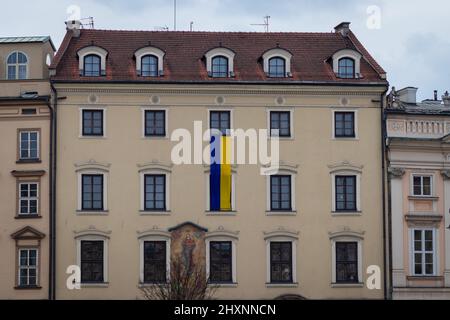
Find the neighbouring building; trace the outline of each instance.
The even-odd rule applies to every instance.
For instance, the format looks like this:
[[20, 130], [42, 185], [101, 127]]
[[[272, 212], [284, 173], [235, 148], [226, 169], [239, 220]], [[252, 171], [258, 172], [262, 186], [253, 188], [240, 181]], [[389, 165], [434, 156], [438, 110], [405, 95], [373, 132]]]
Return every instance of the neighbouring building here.
[[[351, 31], [348, 23], [341, 23], [332, 33], [159, 32], [82, 29], [77, 21], [67, 22], [67, 33], [51, 66], [51, 81], [58, 97], [57, 112], [56, 243], [56, 299], [142, 299], [140, 288], [168, 279], [173, 259], [181, 259], [185, 266], [204, 265], [212, 283], [220, 284], [217, 298], [242, 299], [271, 299], [279, 297], [346, 299], [360, 298], [383, 299], [385, 293], [383, 231], [383, 148], [382, 119], [387, 83], [386, 74]], [[185, 129], [194, 136], [194, 121], [202, 121], [204, 131], [211, 127], [226, 133], [227, 129], [266, 129], [280, 138], [280, 170], [261, 176], [262, 165], [236, 164], [230, 167], [225, 188], [232, 191], [214, 199], [214, 169], [208, 165], [176, 165], [171, 156], [173, 148], [180, 142], [170, 141], [175, 129]], [[66, 269], [73, 265], [81, 267], [81, 290], [68, 290]], [[368, 266], [379, 266], [381, 289], [370, 290], [365, 285]], [[207, 146], [208, 142], [193, 142], [198, 149]]]
[[450, 98], [447, 91], [440, 101], [436, 91], [434, 100], [416, 101], [417, 88], [409, 87], [398, 91], [394, 89], [389, 96], [387, 108], [385, 112], [388, 138], [387, 149], [389, 165], [390, 209], [392, 276], [392, 299], [450, 299], [450, 231], [448, 230], [450, 222]]
[[50, 185], [50, 152], [51, 94], [48, 67], [55, 51], [50, 37], [9, 37], [0, 39], [0, 202], [0, 251], [2, 255], [0, 262], [0, 299], [47, 299], [49, 295], [49, 245], [50, 199], [49, 195]]

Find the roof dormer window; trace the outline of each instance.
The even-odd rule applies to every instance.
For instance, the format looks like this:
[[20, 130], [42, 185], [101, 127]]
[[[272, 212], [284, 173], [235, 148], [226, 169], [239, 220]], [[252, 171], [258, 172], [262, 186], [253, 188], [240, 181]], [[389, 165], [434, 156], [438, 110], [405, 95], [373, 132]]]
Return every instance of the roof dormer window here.
[[10, 80], [16, 80], [27, 79], [28, 75], [28, 61], [27, 57], [24, 53], [16, 51], [10, 54], [7, 59], [7, 79]]
[[89, 46], [79, 50], [77, 53], [79, 58], [79, 66], [80, 76], [91, 77], [98, 77], [106, 75], [106, 58], [108, 53], [105, 49], [95, 46]]
[[335, 53], [332, 58], [333, 70], [337, 77], [343, 79], [358, 79], [362, 77], [360, 69], [360, 64], [362, 56], [359, 52], [349, 49], [344, 49]]
[[292, 54], [286, 50], [281, 48], [277, 48], [266, 51], [262, 56], [263, 60], [263, 65], [264, 71], [268, 77], [281, 78], [288, 77], [292, 77], [291, 68], [291, 62]]
[[209, 51], [205, 54], [207, 71], [209, 76], [215, 78], [219, 78], [234, 77], [234, 61], [235, 53], [231, 50], [223, 47], [219, 47]]
[[165, 52], [158, 48], [154, 47], [145, 47], [140, 49], [135, 52], [136, 64], [136, 71], [138, 76], [147, 77], [156, 77], [164, 75], [163, 64]]

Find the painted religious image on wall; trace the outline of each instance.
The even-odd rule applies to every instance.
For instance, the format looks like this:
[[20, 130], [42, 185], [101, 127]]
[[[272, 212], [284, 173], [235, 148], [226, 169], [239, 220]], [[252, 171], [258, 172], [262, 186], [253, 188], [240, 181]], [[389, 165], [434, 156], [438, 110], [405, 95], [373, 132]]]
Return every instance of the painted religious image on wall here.
[[180, 261], [187, 272], [192, 272], [197, 267], [205, 267], [205, 234], [206, 230], [200, 227], [190, 223], [188, 223], [171, 230], [172, 234], [171, 251], [171, 261]]

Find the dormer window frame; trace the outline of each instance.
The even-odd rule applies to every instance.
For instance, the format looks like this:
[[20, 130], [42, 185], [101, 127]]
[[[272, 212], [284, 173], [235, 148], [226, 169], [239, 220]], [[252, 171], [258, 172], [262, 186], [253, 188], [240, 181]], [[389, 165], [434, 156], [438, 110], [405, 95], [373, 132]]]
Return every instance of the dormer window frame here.
[[89, 46], [81, 49], [77, 52], [77, 53], [79, 60], [79, 66], [80, 76], [86, 77], [93, 77], [91, 76], [86, 76], [85, 73], [84, 66], [85, 68], [85, 58], [94, 55], [98, 56], [100, 59], [100, 72], [99, 76], [106, 76], [106, 61], [108, 53], [106, 50], [100, 47], [96, 46]]
[[[29, 59], [28, 55], [24, 52], [19, 50], [14, 50], [7, 55], [6, 62], [6, 79], [9, 80], [25, 80], [29, 78]], [[10, 77], [9, 71], [10, 67], [14, 67], [14, 78]], [[25, 67], [25, 75], [24, 77], [20, 77], [21, 74], [20, 69], [21, 67]], [[24, 56], [25, 58], [25, 62], [19, 62], [19, 56], [20, 54]], [[15, 62], [10, 62], [10, 58], [14, 55], [16, 55]]]
[[288, 77], [292, 77], [291, 64], [292, 57], [293, 55], [288, 51], [284, 49], [280, 48], [275, 48], [267, 51], [262, 55], [263, 63], [263, 68], [266, 75], [271, 78], [283, 78], [283, 77], [271, 75], [270, 70], [270, 61], [274, 58], [280, 58], [284, 60], [285, 64], [284, 78]]
[[[217, 57], [221, 56], [227, 59], [228, 61], [227, 78], [230, 77], [234, 77], [235, 74], [234, 69], [234, 58], [236, 54], [231, 50], [227, 48], [223, 47], [219, 47], [211, 50], [206, 53], [205, 54], [206, 62], [206, 66], [208, 74], [209, 77], [213, 77], [213, 59]], [[224, 77], [215, 77], [216, 78], [226, 78]]]
[[[363, 56], [358, 52], [354, 50], [350, 49], [344, 49], [336, 52], [332, 57], [332, 61], [333, 71], [338, 79], [358, 79], [362, 78], [361, 71], [361, 60]], [[340, 72], [339, 64], [342, 59], [349, 59], [353, 60], [354, 64], [354, 77], [352, 78], [344, 77], [340, 77]]]
[[[136, 72], [138, 76], [147, 77], [153, 77], [164, 76], [164, 60], [165, 52], [162, 50], [158, 48], [154, 47], [145, 47], [136, 51], [134, 55], [136, 60]], [[156, 76], [150, 75], [152, 76], [142, 76], [142, 59], [147, 56], [153, 56], [157, 58], [158, 69], [157, 74]]]

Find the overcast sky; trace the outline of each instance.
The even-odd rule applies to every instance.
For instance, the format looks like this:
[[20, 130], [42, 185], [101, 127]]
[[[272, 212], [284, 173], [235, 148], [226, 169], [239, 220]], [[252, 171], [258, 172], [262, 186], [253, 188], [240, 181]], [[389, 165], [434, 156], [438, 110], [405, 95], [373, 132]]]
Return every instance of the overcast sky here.
[[[409, 86], [419, 86], [419, 99], [431, 98], [436, 88], [441, 96], [445, 90], [450, 90], [450, 1], [444, 0], [301, 0], [177, 0], [177, 30], [189, 30], [190, 22], [194, 21], [194, 31], [264, 31], [263, 27], [250, 25], [263, 22], [263, 16], [270, 15], [270, 31], [288, 31], [329, 32], [340, 22], [350, 20], [352, 29], [369, 51], [388, 73], [389, 82], [398, 88]], [[2, 0], [2, 18], [0, 24], [0, 36], [50, 35], [58, 47], [65, 33], [64, 21], [73, 18], [67, 11], [72, 5], [80, 8], [81, 17], [94, 16], [96, 28], [105, 29], [152, 30], [166, 26], [173, 30], [173, 0], [21, 0], [20, 7], [27, 9], [18, 11], [18, 2]], [[72, 11], [76, 18], [77, 11]], [[377, 7], [380, 11], [379, 20]]]

